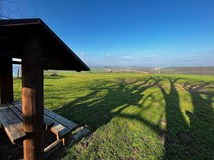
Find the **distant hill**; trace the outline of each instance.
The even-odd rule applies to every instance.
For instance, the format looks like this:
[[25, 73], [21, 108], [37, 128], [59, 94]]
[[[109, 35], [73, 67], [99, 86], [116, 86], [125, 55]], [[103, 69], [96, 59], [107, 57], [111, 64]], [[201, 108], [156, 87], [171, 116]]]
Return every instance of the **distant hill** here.
[[161, 73], [170, 74], [188, 74], [203, 75], [214, 75], [214, 66], [209, 66], [205, 67], [175, 67], [163, 68], [161, 71]]
[[[155, 68], [151, 67], [135, 66], [134, 66], [90, 66], [91, 72], [97, 73], [95, 72], [104, 73], [112, 73], [110, 72], [116, 73], [127, 72], [132, 73], [136, 73], [151, 74], [155, 73], [153, 69]], [[171, 67], [161, 68], [160, 73], [163, 74], [186, 74], [205, 75], [214, 75], [214, 66], [208, 66], [206, 67]], [[15, 65], [13, 67], [13, 75], [16, 76], [17, 76], [17, 74], [18, 68], [21, 66]]]
[[[214, 75], [214, 66], [200, 67], [200, 66], [198, 67], [171, 67], [161, 68], [160, 74], [187, 74], [204, 75]], [[155, 73], [153, 69], [154, 69], [154, 67], [150, 67], [134, 66], [91, 66], [91, 72], [129, 72], [146, 73]]]
[[152, 69], [152, 67], [135, 66], [90, 66], [91, 72], [150, 72]]

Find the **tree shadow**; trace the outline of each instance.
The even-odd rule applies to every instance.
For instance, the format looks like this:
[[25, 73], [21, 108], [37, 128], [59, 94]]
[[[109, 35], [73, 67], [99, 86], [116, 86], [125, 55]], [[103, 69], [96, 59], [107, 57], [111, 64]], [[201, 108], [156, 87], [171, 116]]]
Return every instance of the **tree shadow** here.
[[175, 78], [169, 78], [161, 80], [163, 81], [168, 81], [169, 83], [169, 91], [167, 94], [166, 87], [165, 88], [160, 84], [158, 84], [159, 87], [161, 91], [165, 101], [165, 105], [166, 123], [166, 132], [164, 146], [165, 146], [165, 150], [164, 159], [176, 159], [176, 157], [183, 158], [185, 158], [183, 148], [187, 148], [186, 143], [182, 143], [181, 141], [186, 141], [182, 138], [186, 136], [190, 138], [188, 134], [188, 125], [185, 119], [181, 110], [180, 99], [178, 91], [176, 87], [176, 82], [180, 80], [181, 79]]
[[[80, 97], [60, 108], [55, 109], [54, 111], [61, 114], [69, 119], [74, 120], [81, 125], [87, 125], [93, 131], [108, 123], [116, 116], [139, 121], [139, 122], [153, 130], [158, 136], [163, 137], [165, 150], [162, 159], [214, 159], [214, 128], [213, 124], [214, 120], [214, 116], [212, 104], [214, 95], [213, 88], [213, 82], [205, 83], [206, 82], [189, 83], [184, 79], [164, 77], [148, 77], [150, 78], [130, 80], [132, 79], [123, 79], [115, 80], [115, 83], [108, 86], [109, 81], [97, 80], [89, 87], [90, 93], [83, 97]], [[154, 124], [144, 117], [142, 117], [140, 113], [144, 112], [147, 108], [142, 106], [150, 99], [154, 100], [156, 95], [153, 93], [145, 97], [144, 93], [151, 88], [158, 88], [164, 100], [165, 105], [158, 101], [159, 106], [165, 107], [165, 119], [164, 121], [161, 115], [158, 124]], [[190, 94], [190, 102], [193, 108], [192, 112], [188, 110], [182, 110], [181, 100], [185, 101], [184, 96]], [[128, 113], [124, 111], [133, 104], [139, 108], [139, 113]], [[165, 125], [164, 129], [160, 126]], [[146, 106], [149, 108], [150, 105]]]
[[[198, 145], [196, 150], [195, 151], [198, 155], [198, 157], [210, 159], [214, 159], [214, 106], [213, 108], [214, 97], [213, 82], [202, 82], [194, 84], [192, 84], [188, 82], [187, 81], [184, 85], [185, 90], [191, 95], [191, 99], [193, 107], [193, 111], [192, 112], [188, 111], [186, 111], [186, 113], [190, 120], [190, 131], [192, 132], [195, 139], [197, 141], [195, 145]], [[202, 153], [205, 153], [206, 157], [203, 156]]]
[[[187, 110], [182, 112], [181, 108], [180, 99], [184, 100], [184, 97], [180, 97], [184, 91], [180, 88], [179, 92], [177, 89], [179, 84], [175, 85], [180, 79], [183, 84], [184, 80], [182, 79], [167, 78], [170, 85], [170, 90], [168, 94], [163, 86], [159, 84], [158, 85], [162, 93], [166, 103], [165, 107], [166, 113], [166, 132], [164, 145], [165, 147], [165, 152], [164, 159], [214, 159], [214, 124], [213, 126], [214, 118], [214, 114], [212, 106], [213, 98], [214, 93], [212, 87], [209, 86], [209, 84], [213, 84], [213, 82], [196, 82], [192, 83], [186, 82], [182, 87], [189, 93], [193, 109], [193, 111], [191, 112]], [[185, 114], [189, 117], [190, 124], [188, 124], [187, 120], [188, 119], [184, 118]], [[209, 89], [209, 91], [206, 90]]]
[[[78, 98], [70, 103], [67, 104], [60, 108], [54, 110], [54, 111], [67, 117], [71, 117], [76, 120], [79, 125], [85, 125], [89, 126], [92, 131], [94, 131], [98, 128], [106, 124], [114, 117], [120, 114], [124, 110], [131, 105], [135, 105], [139, 106], [139, 100], [143, 97], [142, 93], [148, 89], [156, 84], [151, 78], [146, 78], [148, 79], [140, 80], [118, 79], [115, 83], [110, 86], [105, 87], [108, 81], [95, 82], [96, 85], [89, 87], [91, 93], [83, 97]], [[104, 96], [100, 96], [101, 93]]]

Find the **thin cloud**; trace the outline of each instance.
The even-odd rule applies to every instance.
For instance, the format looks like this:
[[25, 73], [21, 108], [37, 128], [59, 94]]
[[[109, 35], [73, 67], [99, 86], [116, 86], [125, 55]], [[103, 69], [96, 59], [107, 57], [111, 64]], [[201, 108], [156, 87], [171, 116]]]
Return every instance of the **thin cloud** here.
[[195, 57], [182, 57], [180, 58], [176, 58], [173, 60], [178, 61], [194, 61], [195, 59]]
[[121, 59], [134, 59], [134, 57], [130, 56], [122, 56]]

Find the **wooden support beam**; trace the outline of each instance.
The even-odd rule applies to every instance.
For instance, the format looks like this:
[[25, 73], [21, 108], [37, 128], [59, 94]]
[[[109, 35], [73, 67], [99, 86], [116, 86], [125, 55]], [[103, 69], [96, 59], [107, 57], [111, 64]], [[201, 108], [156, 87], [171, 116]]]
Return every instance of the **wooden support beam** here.
[[36, 33], [27, 40], [22, 53], [22, 101], [23, 123], [23, 130], [26, 132], [27, 136], [23, 143], [24, 153], [24, 160], [41, 160], [44, 158], [43, 151], [44, 153], [43, 139], [44, 135], [42, 125], [43, 127], [43, 117], [44, 105], [43, 76], [43, 72], [44, 60], [42, 56], [42, 53], [40, 37]]
[[63, 146], [63, 144], [62, 140], [58, 140], [54, 142], [48, 146], [44, 149], [45, 156], [46, 158], [56, 151], [58, 149]]
[[0, 102], [1, 104], [4, 103], [12, 102], [13, 100], [13, 81], [12, 64], [12, 58], [0, 57]]

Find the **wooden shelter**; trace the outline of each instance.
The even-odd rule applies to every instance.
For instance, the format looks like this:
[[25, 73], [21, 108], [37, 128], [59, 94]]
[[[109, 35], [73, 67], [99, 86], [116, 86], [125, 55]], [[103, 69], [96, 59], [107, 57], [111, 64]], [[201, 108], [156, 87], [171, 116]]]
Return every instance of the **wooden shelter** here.
[[[24, 160], [35, 159], [43, 159], [44, 157], [43, 135], [44, 109], [43, 70], [51, 69], [58, 70], [90, 71], [89, 67], [77, 57], [73, 51], [69, 49], [51, 29], [40, 19], [17, 19], [13, 20], [0, 20], [0, 103], [6, 103], [13, 102], [13, 87], [12, 64], [17, 63], [22, 64], [22, 107], [23, 129], [26, 134], [26, 136], [23, 142], [24, 154]], [[21, 59], [21, 62], [16, 62], [11, 59], [13, 58], [17, 58]]]

